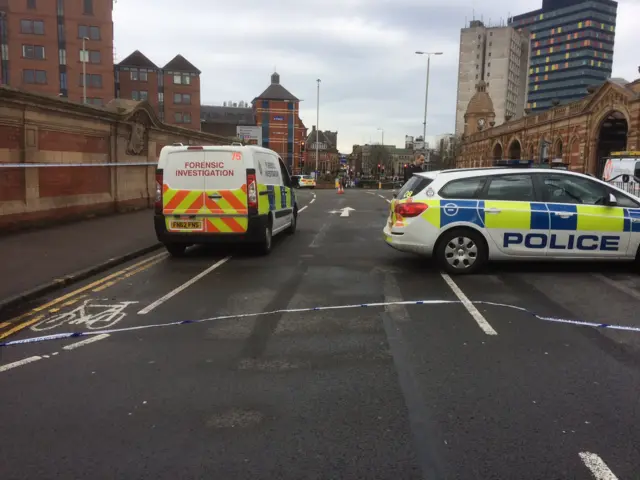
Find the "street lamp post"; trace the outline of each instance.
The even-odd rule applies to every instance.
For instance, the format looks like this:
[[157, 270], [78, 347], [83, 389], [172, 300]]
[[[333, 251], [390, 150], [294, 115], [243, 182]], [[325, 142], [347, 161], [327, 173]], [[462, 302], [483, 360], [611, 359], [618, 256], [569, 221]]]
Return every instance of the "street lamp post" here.
[[319, 104], [320, 86], [321, 80], [317, 79], [317, 107], [316, 130], [316, 136], [315, 143], [316, 141], [315, 150], [315, 176], [316, 182], [318, 177], [318, 171], [319, 149]]
[[82, 61], [83, 83], [83, 104], [87, 104], [87, 93], [86, 72], [86, 66], [88, 54], [86, 50], [86, 42], [90, 39], [87, 37], [82, 37]]
[[428, 98], [429, 83], [430, 67], [430, 61], [431, 55], [442, 55], [442, 52], [432, 52], [416, 51], [415, 53], [418, 55], [426, 55], [428, 59], [427, 64], [426, 84], [425, 95], [424, 122], [423, 120], [423, 140], [427, 157], [427, 161], [429, 161], [429, 152], [426, 146], [426, 138], [427, 120]]
[[381, 131], [381, 143], [384, 148], [384, 129], [382, 128], [378, 128], [377, 130]]

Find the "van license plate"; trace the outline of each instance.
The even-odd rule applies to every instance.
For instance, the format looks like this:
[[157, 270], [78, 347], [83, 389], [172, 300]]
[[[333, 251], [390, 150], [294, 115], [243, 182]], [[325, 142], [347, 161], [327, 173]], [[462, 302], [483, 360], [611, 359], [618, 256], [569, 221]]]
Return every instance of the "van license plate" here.
[[182, 230], [195, 231], [193, 230], [199, 231], [203, 230], [203, 225], [202, 221], [171, 221], [171, 230]]

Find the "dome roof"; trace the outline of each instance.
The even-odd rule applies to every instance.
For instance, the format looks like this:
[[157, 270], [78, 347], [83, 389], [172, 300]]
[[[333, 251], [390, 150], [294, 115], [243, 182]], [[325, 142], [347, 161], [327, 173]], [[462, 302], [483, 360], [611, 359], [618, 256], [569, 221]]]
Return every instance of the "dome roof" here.
[[476, 92], [469, 102], [467, 109], [466, 114], [483, 114], [487, 115], [495, 113], [492, 101], [486, 90], [486, 83], [481, 80], [476, 86]]

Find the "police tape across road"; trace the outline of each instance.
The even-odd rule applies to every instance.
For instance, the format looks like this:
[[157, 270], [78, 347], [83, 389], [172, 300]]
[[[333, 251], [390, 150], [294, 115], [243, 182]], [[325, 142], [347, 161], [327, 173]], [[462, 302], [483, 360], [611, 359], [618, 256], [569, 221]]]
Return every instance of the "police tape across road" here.
[[[400, 301], [328, 306], [324, 306], [308, 308], [284, 309], [262, 312], [219, 316], [193, 320], [185, 320], [159, 324], [154, 324], [113, 329], [79, 332], [63, 333], [17, 340], [0, 343], [0, 347], [6, 347], [46, 341], [87, 336], [91, 336], [165, 327], [244, 318], [286, 313], [299, 313], [319, 311], [362, 308], [383, 307], [398, 305], [439, 305], [462, 304], [463, 302], [455, 300], [419, 300], [415, 301]], [[506, 308], [526, 313], [539, 320], [550, 322], [603, 329], [621, 330], [635, 332], [640, 332], [640, 327], [618, 325], [559, 318], [539, 315], [523, 307], [507, 304], [485, 301], [473, 301], [471, 304]]]

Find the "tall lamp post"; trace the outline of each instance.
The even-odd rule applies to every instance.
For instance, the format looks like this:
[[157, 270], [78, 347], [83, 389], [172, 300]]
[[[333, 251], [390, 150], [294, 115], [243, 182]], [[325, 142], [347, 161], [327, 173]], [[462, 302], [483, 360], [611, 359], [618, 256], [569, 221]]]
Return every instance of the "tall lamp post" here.
[[317, 182], [318, 175], [318, 171], [319, 149], [319, 104], [320, 86], [321, 80], [317, 79], [317, 107], [316, 130], [316, 136], [315, 143], [316, 141], [315, 150], [315, 174], [314, 176]]
[[86, 42], [90, 39], [87, 37], [82, 37], [82, 63], [83, 85], [83, 104], [87, 104], [87, 94], [86, 73], [86, 65], [88, 58], [88, 53], [86, 49]]
[[[380, 162], [383, 169], [384, 167], [384, 156], [385, 158], [384, 151], [384, 129], [382, 128], [377, 128], [377, 130], [381, 132], [381, 148], [380, 155], [381, 153]], [[380, 177], [381, 173], [381, 172], [377, 173]]]
[[423, 124], [423, 140], [425, 148], [425, 152], [427, 155], [427, 161], [429, 161], [429, 152], [426, 146], [427, 115], [428, 105], [429, 78], [430, 72], [430, 61], [431, 55], [442, 55], [443, 52], [432, 52], [416, 51], [415, 53], [418, 55], [426, 55], [428, 59], [427, 64], [426, 82], [425, 97], [424, 119]]

